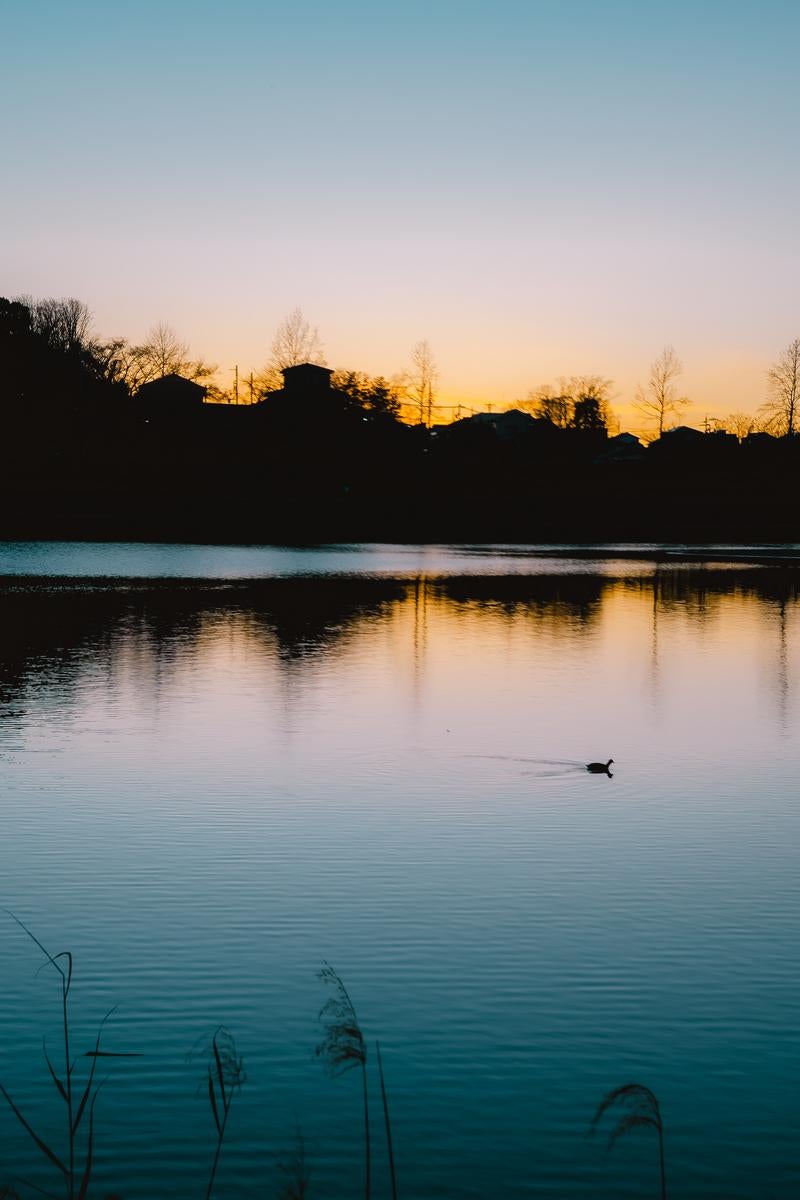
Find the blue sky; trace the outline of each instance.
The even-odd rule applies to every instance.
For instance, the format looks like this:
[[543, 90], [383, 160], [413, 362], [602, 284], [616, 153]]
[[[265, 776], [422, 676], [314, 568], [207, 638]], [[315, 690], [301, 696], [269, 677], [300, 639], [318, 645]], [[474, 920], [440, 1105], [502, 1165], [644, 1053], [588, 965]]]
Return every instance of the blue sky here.
[[319, 328], [331, 363], [390, 373], [405, 365], [414, 341], [427, 336], [440, 363], [442, 397], [505, 403], [559, 374], [594, 372], [615, 378], [620, 410], [664, 343], [674, 343], [685, 365], [683, 388], [696, 402], [691, 416], [760, 404], [768, 362], [800, 331], [796, 274], [800, 169], [796, 152], [798, 5], [770, 0], [629, 3], [618, 0], [433, 0], [405, 3], [108, 3], [4, 0], [0, 41], [2, 189], [0, 196], [0, 294], [79, 295], [92, 307], [99, 332], [140, 338], [162, 319], [226, 371], [260, 366], [280, 318], [298, 304]]

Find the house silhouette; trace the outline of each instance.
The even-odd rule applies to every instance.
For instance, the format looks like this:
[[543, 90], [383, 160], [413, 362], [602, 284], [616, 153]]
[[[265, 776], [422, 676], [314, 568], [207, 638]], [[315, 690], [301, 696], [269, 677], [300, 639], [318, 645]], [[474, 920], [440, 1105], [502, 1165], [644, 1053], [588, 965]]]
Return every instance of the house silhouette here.
[[207, 391], [205, 387], [176, 373], [171, 373], [141, 385], [134, 397], [139, 408], [147, 417], [178, 418], [190, 415], [200, 410], [204, 403]]

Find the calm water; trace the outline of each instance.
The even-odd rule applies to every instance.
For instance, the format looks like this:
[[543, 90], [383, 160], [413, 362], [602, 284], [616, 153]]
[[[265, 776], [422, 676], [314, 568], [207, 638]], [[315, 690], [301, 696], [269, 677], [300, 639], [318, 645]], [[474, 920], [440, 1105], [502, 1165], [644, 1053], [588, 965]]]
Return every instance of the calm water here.
[[[316, 974], [325, 959], [344, 976], [370, 1044], [381, 1038], [402, 1198], [655, 1197], [657, 1148], [648, 1132], [633, 1133], [610, 1153], [586, 1132], [596, 1104], [609, 1088], [635, 1079], [653, 1088], [663, 1104], [670, 1196], [750, 1200], [796, 1197], [800, 1188], [800, 984], [798, 936], [800, 570], [791, 566], [647, 562], [627, 546], [596, 560], [566, 547], [561, 559], [515, 548], [394, 547], [289, 551], [246, 547], [0, 546], [0, 768], [2, 782], [1, 897], [52, 950], [73, 950], [76, 1046], [90, 1048], [98, 1020], [114, 1004], [106, 1045], [144, 1056], [111, 1063], [97, 1106], [97, 1189], [130, 1198], [203, 1196], [213, 1130], [195, 1042], [222, 1022], [235, 1033], [249, 1077], [234, 1105], [216, 1193], [221, 1197], [273, 1196], [300, 1125], [311, 1157], [313, 1197], [358, 1196], [361, 1183], [361, 1085], [355, 1073], [331, 1080], [313, 1055], [325, 991]], [[42, 1033], [58, 1048], [57, 981], [18, 927], [1, 915], [0, 1080], [60, 1149], [61, 1107], [41, 1056]], [[0, 1111], [0, 1184], [20, 1175], [53, 1190], [58, 1180], [5, 1108]], [[376, 1076], [372, 1074], [376, 1198], [389, 1196]], [[581, 764], [612, 755], [614, 778], [587, 775]]]

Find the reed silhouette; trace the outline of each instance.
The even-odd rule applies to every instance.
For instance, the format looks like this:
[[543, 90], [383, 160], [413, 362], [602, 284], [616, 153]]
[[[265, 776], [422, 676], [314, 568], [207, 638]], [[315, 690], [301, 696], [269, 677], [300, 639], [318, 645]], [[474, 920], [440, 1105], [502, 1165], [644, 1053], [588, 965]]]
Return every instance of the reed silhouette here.
[[608, 1139], [609, 1151], [619, 1138], [635, 1128], [654, 1128], [658, 1136], [660, 1179], [660, 1199], [667, 1200], [663, 1132], [663, 1124], [658, 1101], [654, 1093], [642, 1084], [630, 1083], [614, 1089], [608, 1093], [599, 1104], [592, 1120], [591, 1126], [593, 1132], [608, 1110], [616, 1108], [621, 1110], [622, 1114], [612, 1129]]
[[217, 1136], [216, 1146], [206, 1191], [206, 1200], [210, 1200], [212, 1194], [233, 1099], [236, 1090], [241, 1088], [246, 1079], [242, 1058], [239, 1054], [234, 1037], [227, 1028], [219, 1025], [212, 1035], [208, 1049], [208, 1096]]
[[[70, 993], [73, 974], [73, 956], [69, 950], [52, 955], [34, 933], [12, 911], [2, 908], [44, 956], [45, 961], [59, 976], [61, 997], [63, 1056], [64, 1066], [60, 1074], [44, 1045], [44, 1055], [50, 1078], [66, 1110], [66, 1153], [59, 1154], [34, 1128], [12, 1098], [4, 1084], [0, 1082], [0, 1093], [15, 1117], [34, 1142], [43, 1158], [61, 1174], [66, 1200], [87, 1200], [94, 1162], [94, 1108], [104, 1081], [96, 1082], [97, 1064], [100, 1059], [139, 1057], [139, 1053], [108, 1051], [101, 1047], [102, 1032], [114, 1009], [110, 1010], [100, 1022], [94, 1045], [81, 1056], [90, 1060], [87, 1079], [79, 1086], [71, 1048]], [[334, 1077], [354, 1068], [362, 1069], [364, 1113], [365, 1197], [370, 1200], [372, 1181], [366, 1043], [352, 1000], [339, 974], [326, 961], [318, 975], [332, 992], [318, 1013], [326, 1032], [315, 1052]], [[205, 1084], [216, 1131], [216, 1143], [205, 1195], [211, 1200], [234, 1096], [246, 1081], [246, 1072], [234, 1038], [227, 1028], [219, 1025], [203, 1044], [207, 1059]], [[660, 1200], [667, 1200], [663, 1119], [657, 1095], [645, 1085], [633, 1082], [612, 1089], [601, 1099], [591, 1120], [591, 1133], [596, 1131], [609, 1113], [616, 1119], [608, 1135], [609, 1151], [619, 1139], [635, 1129], [654, 1129], [658, 1137]], [[277, 1167], [282, 1177], [276, 1200], [307, 1200], [311, 1184], [305, 1140], [298, 1126], [294, 1149]], [[391, 1122], [380, 1042], [374, 1044], [385, 1127], [392, 1200], [397, 1200], [398, 1194]], [[0, 1200], [21, 1200], [17, 1192], [10, 1184], [0, 1185]], [[38, 1193], [55, 1200], [61, 1197], [25, 1180], [18, 1180]], [[86, 1137], [79, 1138], [85, 1117]], [[119, 1200], [119, 1196], [108, 1194], [104, 1200]]]
[[[17, 1120], [34, 1142], [42, 1155], [61, 1174], [67, 1200], [85, 1200], [91, 1179], [94, 1161], [94, 1112], [96, 1100], [105, 1080], [95, 1083], [97, 1063], [100, 1058], [139, 1057], [136, 1052], [114, 1052], [101, 1049], [101, 1037], [106, 1023], [116, 1009], [111, 1009], [100, 1021], [94, 1048], [84, 1052], [83, 1057], [91, 1059], [88, 1077], [81, 1089], [76, 1078], [76, 1064], [71, 1052], [69, 997], [73, 973], [73, 956], [69, 950], [52, 955], [26, 925], [11, 910], [3, 909], [39, 949], [60, 977], [62, 1024], [63, 1072], [60, 1076], [49, 1055], [43, 1038], [43, 1054], [53, 1084], [66, 1108], [66, 1154], [59, 1155], [37, 1132], [16, 1104], [4, 1085], [0, 1082], [0, 1092]], [[88, 1131], [81, 1151], [78, 1138], [83, 1119], [88, 1111]]]
[[308, 1163], [308, 1157], [305, 1140], [302, 1130], [298, 1125], [295, 1134], [295, 1142], [285, 1161], [278, 1162], [278, 1169], [283, 1177], [283, 1182], [277, 1194], [277, 1200], [305, 1200], [309, 1193], [311, 1173]]
[[360, 1067], [362, 1074], [364, 1115], [365, 1200], [371, 1200], [371, 1152], [367, 1072], [367, 1048], [350, 996], [341, 978], [335, 970], [326, 962], [318, 974], [325, 984], [333, 989], [333, 993], [319, 1011], [319, 1018], [325, 1026], [325, 1038], [316, 1048], [315, 1055], [322, 1060], [331, 1075], [338, 1076], [353, 1068]]
[[376, 1054], [379, 1076], [387, 1142], [387, 1151], [390, 1173], [392, 1200], [397, 1200], [397, 1189], [391, 1125], [379, 1042], [376, 1041]]

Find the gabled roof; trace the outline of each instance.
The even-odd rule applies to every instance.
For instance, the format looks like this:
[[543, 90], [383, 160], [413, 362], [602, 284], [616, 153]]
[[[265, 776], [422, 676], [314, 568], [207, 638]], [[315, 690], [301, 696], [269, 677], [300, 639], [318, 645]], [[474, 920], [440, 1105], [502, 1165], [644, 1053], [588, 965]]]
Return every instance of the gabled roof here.
[[207, 390], [205, 386], [173, 372], [141, 385], [136, 395], [147, 394], [153, 391], [176, 395], [180, 394], [184, 397], [202, 399], [205, 395]]
[[294, 396], [315, 396], [319, 397], [330, 392], [331, 384], [332, 369], [313, 363], [301, 363], [282, 369], [283, 381], [283, 386], [280, 392]]
[[314, 363], [302, 363], [283, 368], [281, 372], [286, 382], [287, 378], [294, 380], [309, 379], [322, 380], [323, 376], [329, 380], [333, 373], [333, 369]]
[[663, 432], [662, 437], [677, 438], [681, 440], [691, 441], [704, 438], [706, 435], [701, 431], [692, 427], [680, 425]]

